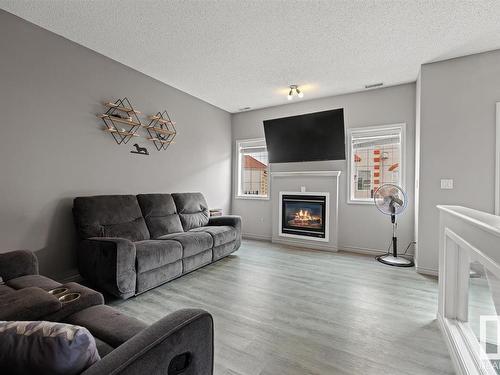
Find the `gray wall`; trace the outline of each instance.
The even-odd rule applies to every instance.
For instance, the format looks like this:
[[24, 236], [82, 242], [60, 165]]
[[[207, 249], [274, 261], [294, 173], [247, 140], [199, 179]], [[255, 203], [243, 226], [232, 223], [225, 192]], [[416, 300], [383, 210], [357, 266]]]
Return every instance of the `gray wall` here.
[[[232, 116], [233, 140], [263, 137], [263, 120], [344, 107], [346, 128], [398, 123], [405, 122], [407, 127], [406, 171], [406, 186], [410, 201], [414, 200], [414, 145], [416, 88], [414, 83], [307, 101], [298, 101], [291, 104], [240, 113]], [[339, 200], [339, 249], [386, 251], [391, 235], [390, 221], [378, 212], [373, 205], [365, 205], [347, 204], [346, 161], [334, 161], [332, 162], [319, 162], [276, 164], [272, 165], [272, 171], [291, 170], [295, 171], [310, 170], [341, 170]], [[234, 198], [235, 187], [233, 185], [233, 213], [241, 215], [244, 223], [243, 228], [245, 235], [270, 239], [272, 235], [271, 219], [272, 205], [270, 200], [259, 201], [238, 199]], [[400, 243], [405, 246], [414, 239], [414, 220], [413, 205], [412, 204], [400, 218], [399, 225]], [[235, 170], [236, 166], [233, 161], [233, 174], [236, 175]], [[234, 141], [232, 153], [236, 153]]]
[[[2, 201], [0, 212], [0, 252], [21, 248], [33, 249], [40, 258], [42, 272], [50, 276], [64, 277], [75, 272], [75, 234], [71, 212], [73, 197], [81, 195], [152, 192], [203, 191], [211, 207], [230, 208], [231, 138], [230, 114], [83, 47], [0, 10], [0, 103], [1, 125], [0, 152], [0, 194]], [[166, 151], [159, 152], [143, 137], [139, 143], [150, 150], [149, 157], [129, 153], [131, 145], [117, 145], [109, 134], [102, 132], [103, 122], [94, 115], [103, 111], [102, 101], [128, 96], [136, 108], [149, 115], [166, 108], [178, 125], [178, 135], [175, 144]]]
[[[500, 50], [425, 65], [421, 67], [420, 131], [419, 212], [417, 266], [420, 271], [438, 271], [438, 217], [437, 204], [452, 204], [461, 205], [492, 213], [494, 212], [494, 159], [495, 137], [495, 102], [500, 101]], [[454, 178], [454, 190], [440, 190], [440, 178]]]

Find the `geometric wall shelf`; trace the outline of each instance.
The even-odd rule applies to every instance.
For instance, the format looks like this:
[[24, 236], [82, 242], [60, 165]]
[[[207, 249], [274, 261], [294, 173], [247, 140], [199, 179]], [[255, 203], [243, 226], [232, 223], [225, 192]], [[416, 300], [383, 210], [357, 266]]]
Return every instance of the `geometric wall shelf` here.
[[158, 151], [165, 150], [172, 144], [176, 134], [175, 122], [171, 120], [166, 110], [162, 113], [158, 112], [156, 115], [148, 117], [150, 122], [147, 126], [143, 125], [147, 130], [149, 134], [148, 140], [153, 142]]
[[117, 144], [128, 143], [131, 138], [140, 136], [136, 132], [142, 125], [137, 115], [141, 113], [133, 108], [129, 100], [126, 97], [115, 102], [108, 102], [103, 104], [109, 109], [103, 114], [97, 116], [102, 118], [106, 126], [105, 131], [111, 134], [117, 143]]

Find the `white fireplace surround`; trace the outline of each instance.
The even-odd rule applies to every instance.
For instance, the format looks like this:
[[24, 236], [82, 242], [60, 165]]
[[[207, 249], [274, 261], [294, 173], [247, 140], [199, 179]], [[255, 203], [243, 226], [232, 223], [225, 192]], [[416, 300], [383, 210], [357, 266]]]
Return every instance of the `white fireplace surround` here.
[[[305, 240], [309, 240], [325, 242], [329, 242], [330, 201], [330, 196], [329, 192], [308, 192], [286, 191], [281, 191], [279, 194], [279, 209], [278, 226], [279, 236], [286, 237], [295, 238]], [[286, 233], [283, 233], [282, 228], [282, 223], [283, 195], [294, 195], [307, 197], [308, 196], [320, 196], [325, 197], [325, 236], [324, 238], [304, 236], [305, 235], [298, 235]]]
[[[339, 178], [342, 171], [327, 170], [313, 171], [271, 171], [271, 182], [272, 190], [276, 193], [271, 193], [272, 205], [272, 242], [291, 246], [306, 247], [312, 249], [336, 252], [338, 249], [338, 227], [339, 221], [338, 212]], [[328, 212], [325, 212], [325, 239], [306, 236], [296, 236], [292, 234], [282, 232], [282, 196], [289, 193], [295, 195], [322, 195], [328, 198]]]

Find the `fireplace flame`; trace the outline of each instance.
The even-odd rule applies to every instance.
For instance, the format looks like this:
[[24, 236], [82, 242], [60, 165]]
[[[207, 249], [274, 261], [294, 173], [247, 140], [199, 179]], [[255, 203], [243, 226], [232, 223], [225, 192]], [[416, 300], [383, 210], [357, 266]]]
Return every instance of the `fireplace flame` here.
[[295, 217], [294, 219], [298, 221], [310, 221], [313, 219], [309, 211], [307, 210], [302, 210], [302, 209], [295, 213]]

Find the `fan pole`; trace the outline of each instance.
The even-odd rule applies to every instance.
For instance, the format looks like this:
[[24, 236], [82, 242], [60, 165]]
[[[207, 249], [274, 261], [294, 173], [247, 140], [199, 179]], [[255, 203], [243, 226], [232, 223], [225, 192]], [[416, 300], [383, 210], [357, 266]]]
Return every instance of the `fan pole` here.
[[393, 256], [396, 257], [397, 257], [397, 238], [396, 233], [397, 225], [395, 221], [393, 223], [393, 233], [392, 240]]
[[393, 228], [392, 237], [392, 256], [389, 252], [386, 254], [375, 257], [380, 262], [389, 265], [399, 267], [412, 267], [414, 264], [412, 260], [408, 259], [398, 256], [397, 247], [397, 225], [396, 218], [395, 209], [393, 205], [391, 205], [391, 220]]
[[398, 256], [397, 245], [397, 228], [396, 215], [406, 208], [406, 195], [400, 187], [392, 184], [384, 184], [375, 191], [374, 200], [376, 206], [383, 214], [390, 214], [392, 226], [392, 255], [389, 248], [385, 254], [376, 256], [376, 260], [384, 264], [399, 267], [410, 267], [414, 266], [414, 261], [404, 256]]

